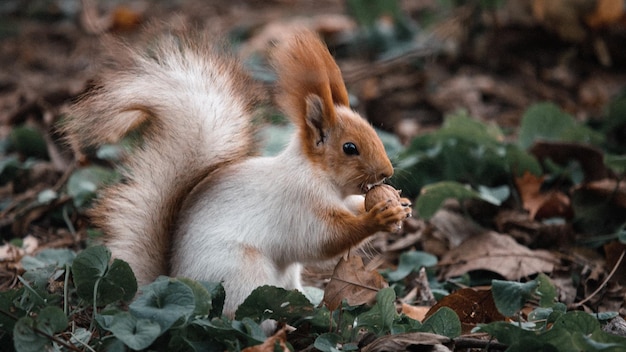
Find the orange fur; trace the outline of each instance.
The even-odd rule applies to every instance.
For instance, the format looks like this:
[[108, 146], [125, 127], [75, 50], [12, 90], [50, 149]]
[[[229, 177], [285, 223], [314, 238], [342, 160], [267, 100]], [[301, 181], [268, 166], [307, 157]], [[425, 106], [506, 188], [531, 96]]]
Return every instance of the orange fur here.
[[278, 74], [278, 85], [280, 89], [280, 94], [277, 100], [279, 105], [283, 110], [299, 128], [302, 140], [309, 140], [314, 139], [309, 129], [305, 128], [307, 111], [307, 96], [316, 95], [320, 97], [323, 103], [324, 117], [326, 123], [331, 125], [336, 123], [335, 105], [349, 106], [349, 100], [347, 91], [339, 68], [325, 45], [315, 33], [302, 29], [286, 41], [278, 44], [273, 51], [272, 60]]

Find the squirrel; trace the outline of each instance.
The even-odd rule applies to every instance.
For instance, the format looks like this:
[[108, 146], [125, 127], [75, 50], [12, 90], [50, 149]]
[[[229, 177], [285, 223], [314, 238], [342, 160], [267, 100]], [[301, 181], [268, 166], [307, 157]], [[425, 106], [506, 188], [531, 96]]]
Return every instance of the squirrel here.
[[223, 283], [226, 294], [223, 314], [231, 316], [254, 288], [265, 284], [303, 291], [300, 275], [302, 264], [333, 258], [358, 245], [377, 231], [396, 231], [397, 224], [410, 215], [410, 207], [382, 200], [367, 212], [364, 208], [364, 195], [369, 188], [390, 178], [394, 171], [380, 138], [368, 122], [349, 107], [349, 98], [340, 70], [321, 38], [311, 30], [300, 30], [272, 48], [271, 59], [277, 75], [277, 104], [297, 128], [285, 149], [276, 156], [256, 156], [255, 113], [260, 100], [259, 88], [234, 55], [202, 36], [171, 32], [152, 42], [147, 51], [127, 47], [128, 58], [105, 72], [71, 107], [62, 129], [72, 147], [78, 150], [119, 141], [133, 131], [139, 132], [141, 143], [123, 159], [123, 181], [105, 188], [89, 213], [92, 223], [103, 231], [104, 243], [114, 256], [129, 263], [140, 285], [148, 284], [162, 274]]

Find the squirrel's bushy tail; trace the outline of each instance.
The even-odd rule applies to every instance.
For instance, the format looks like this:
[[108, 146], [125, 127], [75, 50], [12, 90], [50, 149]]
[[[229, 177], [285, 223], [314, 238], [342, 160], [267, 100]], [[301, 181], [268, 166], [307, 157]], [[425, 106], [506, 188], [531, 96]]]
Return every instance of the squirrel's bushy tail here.
[[197, 183], [223, 164], [238, 160], [250, 154], [253, 147], [252, 115], [254, 106], [258, 101], [256, 86], [235, 60], [210, 44], [208, 38], [196, 38], [170, 33], [156, 40], [144, 51], [126, 48], [130, 55], [113, 69], [107, 71], [82, 99], [70, 109], [67, 122], [62, 127], [74, 149], [118, 141], [133, 129], [140, 128], [141, 144], [129, 154], [122, 169], [124, 180], [106, 189], [91, 212], [92, 221], [105, 232], [105, 242], [115, 257], [127, 261], [135, 271], [139, 284], [149, 283], [160, 274], [168, 274], [170, 239], [177, 214], [186, 196]]

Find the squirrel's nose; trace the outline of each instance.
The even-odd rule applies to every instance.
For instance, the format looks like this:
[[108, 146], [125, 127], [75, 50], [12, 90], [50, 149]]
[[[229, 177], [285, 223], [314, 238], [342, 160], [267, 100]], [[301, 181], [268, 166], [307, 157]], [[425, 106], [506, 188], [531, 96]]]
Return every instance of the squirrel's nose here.
[[384, 167], [383, 171], [380, 175], [380, 178], [384, 180], [390, 178], [393, 174], [394, 172], [393, 167], [390, 162], [388, 165]]

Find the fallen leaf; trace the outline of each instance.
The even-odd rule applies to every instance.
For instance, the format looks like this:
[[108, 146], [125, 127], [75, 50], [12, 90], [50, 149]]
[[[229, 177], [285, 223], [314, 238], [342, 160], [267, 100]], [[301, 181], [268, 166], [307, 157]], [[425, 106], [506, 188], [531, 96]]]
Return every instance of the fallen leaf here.
[[611, 281], [616, 282], [623, 286], [626, 284], [626, 260], [621, 257], [626, 249], [626, 245], [618, 241], [612, 241], [605, 244], [603, 247], [606, 254], [606, 265], [607, 271], [614, 270], [615, 266], [619, 265], [614, 274], [611, 278]]
[[518, 243], [509, 236], [489, 231], [472, 237], [457, 247], [444, 254], [439, 264], [443, 269], [440, 275], [445, 278], [457, 277], [474, 270], [486, 270], [494, 272], [509, 280], [518, 280], [540, 272], [551, 273], [558, 261], [552, 253], [544, 250], [532, 250]]
[[362, 350], [363, 352], [386, 351], [423, 351], [428, 352], [430, 351], [436, 352], [452, 351], [449, 349], [454, 347], [454, 341], [451, 339], [445, 336], [430, 333], [418, 332], [406, 333], [382, 336], [365, 346]]
[[477, 290], [470, 288], [464, 288], [454, 292], [449, 295], [444, 297], [426, 313], [425, 319], [429, 317], [442, 307], [447, 307], [453, 310], [458, 316], [464, 332], [468, 332], [478, 324], [505, 320], [504, 316], [500, 314], [495, 305], [492, 294], [491, 289], [481, 290]]
[[612, 179], [604, 179], [599, 181], [591, 182], [587, 183], [580, 186], [580, 190], [581, 189], [592, 192], [600, 196], [607, 197], [607, 199], [611, 199], [614, 204], [622, 208], [626, 208], [626, 182], [620, 182], [616, 180]]
[[595, 4], [595, 0], [533, 0], [532, 5], [532, 11], [535, 18], [544, 26], [548, 29], [556, 33], [564, 39], [577, 42], [585, 39], [587, 34], [586, 30], [579, 19], [594, 9]]
[[404, 303], [402, 303], [401, 306], [401, 313], [402, 313], [411, 318], [415, 320], [422, 321], [425, 319], [426, 315], [430, 309], [432, 307], [426, 306], [415, 306]]
[[624, 0], [597, 0], [595, 11], [583, 18], [590, 27], [595, 29], [608, 26], [617, 22], [626, 14], [625, 12], [626, 6]]
[[562, 192], [553, 190], [543, 191], [541, 189], [545, 176], [536, 176], [526, 171], [522, 177], [516, 178], [515, 182], [523, 204], [523, 208], [528, 211], [530, 219], [537, 219], [558, 217], [569, 218], [573, 217], [573, 212], [569, 197]]
[[374, 303], [378, 290], [389, 286], [381, 275], [375, 270], [370, 271], [366, 270], [361, 257], [356, 255], [351, 255], [346, 258], [340, 259], [325, 290], [323, 301], [330, 311], [336, 310], [341, 304], [344, 298], [350, 306]]
[[141, 12], [135, 10], [125, 6], [116, 7], [111, 16], [111, 26], [114, 31], [130, 31], [135, 29], [141, 24], [142, 20], [142, 16]]

